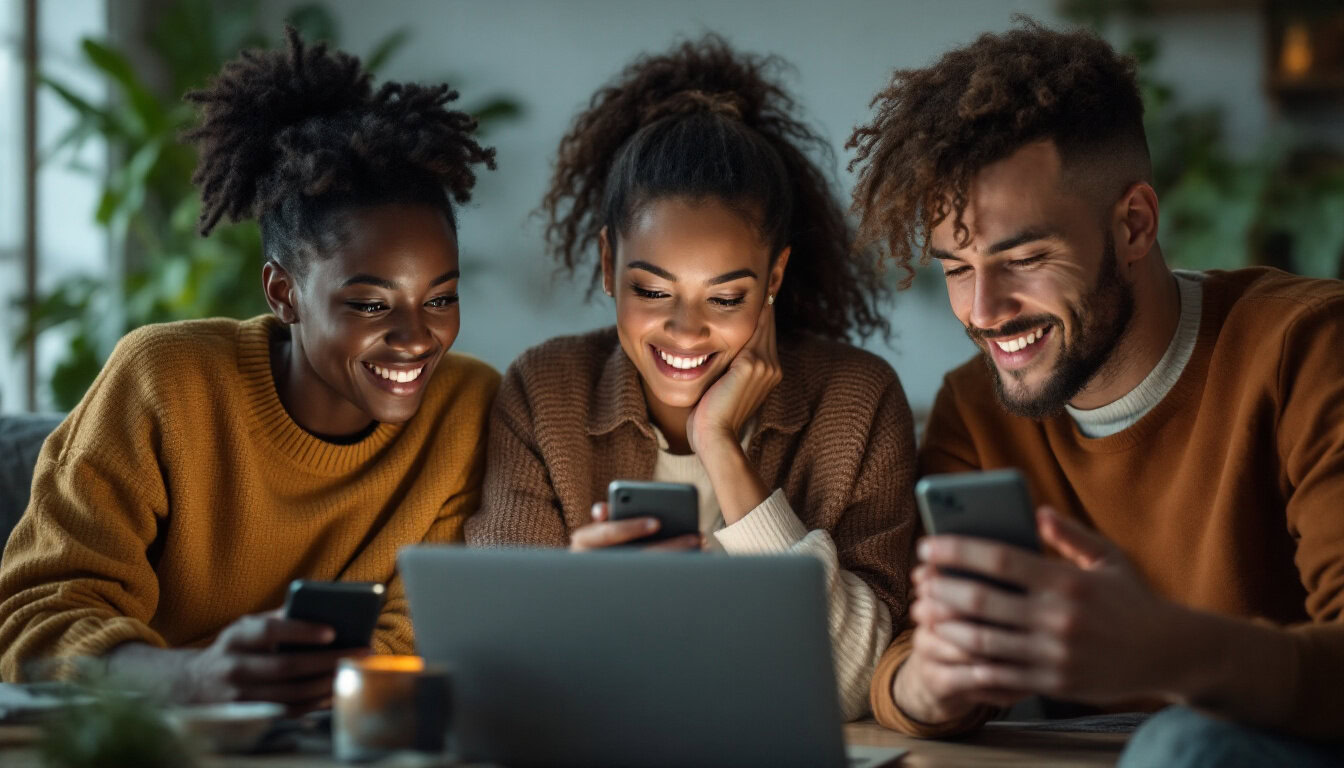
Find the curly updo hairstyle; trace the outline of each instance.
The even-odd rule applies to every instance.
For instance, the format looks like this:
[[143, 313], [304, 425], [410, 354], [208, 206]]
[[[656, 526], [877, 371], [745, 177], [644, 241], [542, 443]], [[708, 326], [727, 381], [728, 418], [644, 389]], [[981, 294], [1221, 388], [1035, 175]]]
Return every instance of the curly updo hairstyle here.
[[[569, 272], [596, 253], [601, 229], [623, 234], [641, 208], [660, 199], [714, 200], [731, 208], [756, 227], [773, 255], [791, 245], [791, 257], [775, 305], [777, 330], [782, 334], [803, 330], [836, 340], [888, 331], [876, 304], [886, 290], [875, 258], [856, 252], [843, 205], [832, 195], [827, 175], [812, 157], [834, 162], [830, 147], [811, 128], [795, 118], [796, 102], [776, 80], [785, 63], [780, 58], [738, 54], [720, 36], [708, 35], [697, 41], [686, 41], [660, 55], [641, 55], [595, 94], [562, 139], [552, 181], [541, 206], [547, 217], [546, 239], [550, 252]], [[594, 258], [593, 287], [601, 280], [601, 261]]]
[[335, 218], [352, 209], [385, 204], [427, 205], [442, 211], [450, 225], [457, 228], [452, 203], [466, 203], [476, 180], [473, 165], [495, 169], [494, 149], [484, 149], [471, 137], [477, 122], [467, 114], [445, 108], [459, 95], [446, 85], [426, 86], [388, 81], [375, 91], [358, 58], [322, 45], [307, 47], [293, 28], [287, 26], [285, 51], [248, 50], [226, 65], [209, 87], [187, 93], [185, 98], [200, 107], [200, 124], [183, 135], [199, 149], [199, 163], [192, 180], [201, 190], [200, 234], [207, 235], [224, 215], [235, 221], [254, 216], [260, 220], [265, 258], [299, 274], [308, 262], [338, 245], [343, 233]]
[[878, 113], [871, 123], [856, 128], [847, 145], [857, 150], [849, 168], [861, 168], [852, 201], [859, 218], [859, 244], [882, 243], [890, 258], [913, 278], [913, 263], [927, 263], [930, 232], [951, 215], [958, 244], [964, 246], [971, 236], [963, 221], [971, 181], [979, 170], [1038, 140], [1052, 139], [1067, 171], [1089, 171], [1071, 178], [1081, 186], [1119, 180], [1122, 186], [1152, 176], [1134, 59], [1118, 54], [1107, 42], [1087, 31], [1054, 31], [1022, 17], [1019, 28], [1000, 34], [985, 34], [968, 46], [948, 52], [929, 68], [895, 71], [888, 87], [873, 98]]

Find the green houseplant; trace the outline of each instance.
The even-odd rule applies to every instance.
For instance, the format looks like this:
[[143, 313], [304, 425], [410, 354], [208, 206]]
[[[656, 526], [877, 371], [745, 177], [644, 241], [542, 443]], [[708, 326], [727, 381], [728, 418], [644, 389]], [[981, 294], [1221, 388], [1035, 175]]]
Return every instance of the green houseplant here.
[[[163, 77], [136, 68], [126, 51], [105, 41], [82, 40], [83, 61], [108, 82], [115, 98], [100, 104], [49, 77], [41, 82], [77, 115], [74, 127], [46, 153], [45, 161], [58, 161], [67, 151], [96, 134], [107, 142], [114, 169], [105, 178], [95, 218], [124, 253], [123, 265], [109, 278], [86, 276], [68, 280], [27, 307], [27, 321], [19, 345], [31, 337], [58, 329], [69, 333], [69, 341], [48, 382], [56, 408], [69, 409], [80, 399], [118, 338], [138, 326], [156, 322], [216, 316], [247, 317], [267, 309], [258, 286], [262, 262], [259, 230], [254, 221], [218, 227], [209, 239], [195, 234], [200, 202], [189, 180], [196, 164], [194, 151], [177, 140], [194, 116], [180, 95], [204, 82], [244, 48], [272, 45], [274, 40], [260, 31], [257, 0], [216, 3], [205, 0], [177, 0], [162, 4], [145, 46]], [[317, 3], [296, 8], [287, 19], [308, 39], [339, 43], [339, 27], [333, 14]], [[464, 107], [485, 125], [519, 115], [521, 107], [509, 97], [493, 96]], [[404, 27], [381, 39], [363, 59], [375, 73], [408, 41], [411, 34]]]
[[70, 707], [44, 721], [42, 737], [38, 749], [42, 764], [48, 768], [192, 768], [200, 763], [190, 748], [165, 720], [161, 709], [151, 700], [141, 695], [92, 686], [81, 691], [87, 702]]
[[[1285, 127], [1259, 145], [1235, 153], [1224, 135], [1224, 117], [1219, 106], [1182, 106], [1175, 85], [1153, 75], [1154, 64], [1163, 54], [1160, 42], [1154, 33], [1138, 32], [1122, 46], [1138, 62], [1140, 86], [1145, 104], [1145, 126], [1153, 161], [1155, 187], [1162, 204], [1162, 239], [1165, 255], [1174, 266], [1197, 269], [1231, 269], [1254, 264], [1266, 264], [1302, 274], [1321, 277], [1344, 277], [1344, 155], [1334, 149], [1305, 143]], [[1152, 0], [1062, 0], [1061, 9], [1066, 17], [1100, 31], [1116, 18], [1140, 20], [1152, 17], [1156, 9]]]
[[[1259, 263], [1310, 276], [1344, 278], [1344, 155], [1330, 148], [1313, 146], [1297, 139], [1286, 129], [1247, 151], [1234, 153], [1224, 134], [1224, 115], [1217, 105], [1182, 105], [1177, 86], [1152, 74], [1163, 52], [1158, 37], [1141, 31], [1117, 45], [1138, 62], [1139, 83], [1145, 106], [1145, 127], [1153, 162], [1155, 187], [1161, 202], [1161, 241], [1165, 257], [1173, 267], [1192, 269], [1233, 269]], [[1153, 0], [1060, 0], [1059, 9], [1068, 20], [1102, 32], [1116, 19], [1147, 20], [1155, 14]], [[925, 268], [916, 284], [931, 289], [942, 279], [939, 272]]]

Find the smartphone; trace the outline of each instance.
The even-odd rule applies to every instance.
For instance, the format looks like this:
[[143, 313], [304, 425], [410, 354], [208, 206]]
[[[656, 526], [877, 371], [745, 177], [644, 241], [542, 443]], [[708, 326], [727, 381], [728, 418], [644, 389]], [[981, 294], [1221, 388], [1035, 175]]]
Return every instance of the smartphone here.
[[[989, 539], [1035, 552], [1041, 551], [1034, 510], [1023, 475], [1014, 468], [927, 476], [918, 481], [915, 487], [917, 502], [926, 531], [935, 535], [953, 534]], [[1023, 592], [1019, 586], [967, 571], [943, 568], [943, 573], [980, 580], [1011, 591]]]
[[385, 588], [381, 583], [316, 581], [299, 579], [291, 582], [284, 607], [284, 617], [326, 625], [335, 629], [336, 637], [331, 644], [320, 646], [284, 645], [279, 650], [291, 651], [296, 650], [358, 648], [369, 646], [385, 597]]
[[699, 535], [698, 493], [692, 484], [626, 480], [613, 480], [608, 487], [609, 519], [614, 521], [642, 517], [656, 517], [661, 523], [656, 533], [628, 543], [633, 544], [646, 544], [686, 535]]

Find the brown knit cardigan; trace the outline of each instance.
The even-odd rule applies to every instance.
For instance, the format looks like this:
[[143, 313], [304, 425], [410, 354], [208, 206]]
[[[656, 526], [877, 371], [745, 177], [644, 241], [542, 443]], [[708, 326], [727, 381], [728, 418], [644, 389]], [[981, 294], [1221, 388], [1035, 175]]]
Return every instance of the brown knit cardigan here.
[[[782, 380], [762, 404], [746, 454], [768, 488], [781, 488], [807, 530], [826, 529], [837, 547], [840, 567], [862, 578], [888, 606], [895, 626], [903, 624], [908, 600], [907, 583], [915, 521], [912, 487], [915, 477], [915, 450], [911, 412], [896, 374], [884, 360], [849, 345], [808, 336], [779, 339]], [[567, 546], [571, 531], [590, 522], [592, 503], [605, 498], [607, 484], [614, 479], [648, 479], [652, 473], [658, 450], [638, 372], [621, 349], [614, 327], [581, 335], [557, 338], [526, 351], [509, 367], [493, 407], [489, 429], [487, 468], [480, 511], [466, 522], [466, 540], [471, 546]]]

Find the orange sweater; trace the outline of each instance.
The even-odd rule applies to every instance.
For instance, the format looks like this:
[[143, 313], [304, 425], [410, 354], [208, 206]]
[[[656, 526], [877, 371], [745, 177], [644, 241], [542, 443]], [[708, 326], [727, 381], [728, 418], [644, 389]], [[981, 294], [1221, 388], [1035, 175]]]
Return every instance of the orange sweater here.
[[[1283, 681], [1296, 702], [1276, 726], [1309, 738], [1344, 738], [1344, 282], [1296, 278], [1272, 269], [1211, 272], [1204, 283], [1204, 303], [1195, 350], [1172, 391], [1137, 423], [1113, 435], [1092, 440], [1082, 435], [1066, 413], [1040, 423], [1010, 415], [998, 405], [988, 369], [978, 358], [949, 373], [935, 403], [919, 458], [921, 474], [1008, 467], [1024, 470], [1034, 499], [1090, 524], [1123, 549], [1156, 592], [1189, 608], [1282, 625], [1294, 642], [1294, 675]], [[890, 693], [896, 670], [911, 651], [909, 630], [896, 639], [877, 669], [872, 690], [873, 712], [885, 726], [916, 735], [940, 735], [976, 727], [987, 713], [935, 728], [909, 720], [895, 705]]]
[[278, 608], [292, 578], [386, 582], [388, 599], [373, 641], [377, 652], [410, 652], [412, 637], [404, 592], [394, 570], [397, 548], [414, 542], [460, 540], [463, 521], [478, 503], [483, 468], [485, 420], [499, 380], [497, 372], [473, 358], [450, 354], [439, 364], [416, 417], [402, 425], [382, 424], [357, 444], [337, 445], [312, 437], [291, 420], [278, 398], [269, 363], [270, 340], [281, 328], [271, 316], [242, 321], [214, 319], [144, 327], [124, 337], [83, 400], [47, 440], [37, 463], [31, 503], [7, 544], [0, 573], [0, 677], [7, 681], [23, 680], [22, 664], [33, 659], [99, 655], [128, 640], [173, 647], [205, 645], [224, 627], [244, 614]]

